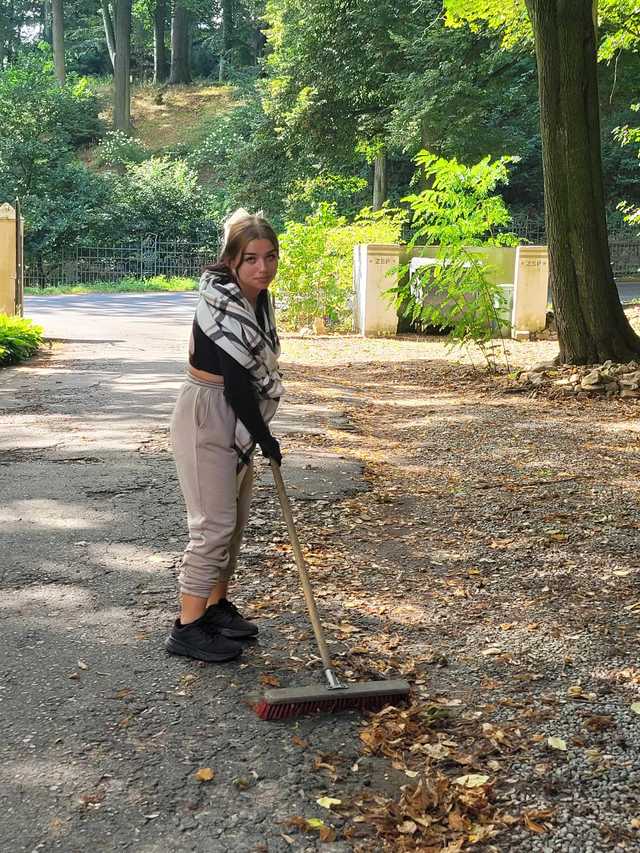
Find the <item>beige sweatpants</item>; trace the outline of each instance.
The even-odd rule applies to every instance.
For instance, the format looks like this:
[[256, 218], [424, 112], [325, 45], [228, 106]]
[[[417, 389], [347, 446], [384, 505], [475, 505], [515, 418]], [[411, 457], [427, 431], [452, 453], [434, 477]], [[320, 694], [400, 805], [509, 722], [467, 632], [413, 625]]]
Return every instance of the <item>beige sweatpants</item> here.
[[234, 448], [236, 416], [224, 395], [224, 385], [204, 382], [188, 375], [178, 395], [171, 424], [171, 437], [180, 486], [186, 503], [189, 534], [189, 542], [185, 550], [179, 580], [181, 593], [207, 598], [217, 582], [230, 579], [235, 570], [243, 532], [248, 518], [253, 482], [253, 466], [245, 466], [237, 473], [238, 457]]

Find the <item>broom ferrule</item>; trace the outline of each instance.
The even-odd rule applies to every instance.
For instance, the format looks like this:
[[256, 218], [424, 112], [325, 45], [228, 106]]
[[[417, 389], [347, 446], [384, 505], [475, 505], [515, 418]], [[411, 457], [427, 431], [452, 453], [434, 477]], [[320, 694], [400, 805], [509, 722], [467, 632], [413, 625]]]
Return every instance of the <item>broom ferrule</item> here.
[[328, 685], [329, 689], [346, 689], [346, 685], [341, 682], [335, 673], [331, 668], [326, 668], [324, 672]]

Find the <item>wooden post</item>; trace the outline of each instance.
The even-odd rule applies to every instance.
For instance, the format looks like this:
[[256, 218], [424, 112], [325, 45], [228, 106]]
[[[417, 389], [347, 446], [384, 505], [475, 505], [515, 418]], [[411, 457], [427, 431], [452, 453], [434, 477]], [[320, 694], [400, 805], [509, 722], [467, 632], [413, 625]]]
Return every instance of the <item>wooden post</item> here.
[[16, 212], [12, 206], [7, 203], [0, 205], [0, 312], [9, 315], [14, 315], [16, 310], [16, 283], [17, 275], [16, 264], [17, 260], [16, 255], [17, 240], [16, 231]]

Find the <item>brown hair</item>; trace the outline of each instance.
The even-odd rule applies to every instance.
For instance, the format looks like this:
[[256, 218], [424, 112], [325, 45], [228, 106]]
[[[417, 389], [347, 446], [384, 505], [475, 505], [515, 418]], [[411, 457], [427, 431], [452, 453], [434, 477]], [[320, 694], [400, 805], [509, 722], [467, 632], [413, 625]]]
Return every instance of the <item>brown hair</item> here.
[[205, 270], [216, 271], [230, 270], [230, 262], [243, 252], [248, 243], [257, 239], [268, 239], [274, 247], [275, 251], [279, 254], [279, 244], [277, 236], [271, 224], [260, 214], [252, 214], [241, 208], [232, 213], [225, 221], [223, 244], [217, 260], [214, 264], [205, 267]]

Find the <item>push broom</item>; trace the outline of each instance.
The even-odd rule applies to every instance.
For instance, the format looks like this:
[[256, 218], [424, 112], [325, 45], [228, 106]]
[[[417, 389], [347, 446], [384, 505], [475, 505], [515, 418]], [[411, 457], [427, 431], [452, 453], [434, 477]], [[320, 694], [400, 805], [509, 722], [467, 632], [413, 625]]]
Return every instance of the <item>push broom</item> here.
[[299, 574], [311, 623], [322, 662], [327, 685], [317, 685], [305, 687], [274, 689], [266, 691], [263, 698], [256, 707], [257, 714], [264, 720], [287, 719], [307, 713], [320, 712], [331, 713], [346, 709], [377, 710], [387, 705], [402, 701], [410, 692], [410, 685], [404, 680], [373, 681], [347, 685], [340, 681], [333, 669], [311, 586], [296, 531], [290, 504], [278, 464], [270, 459], [271, 467], [280, 504], [287, 527]]

